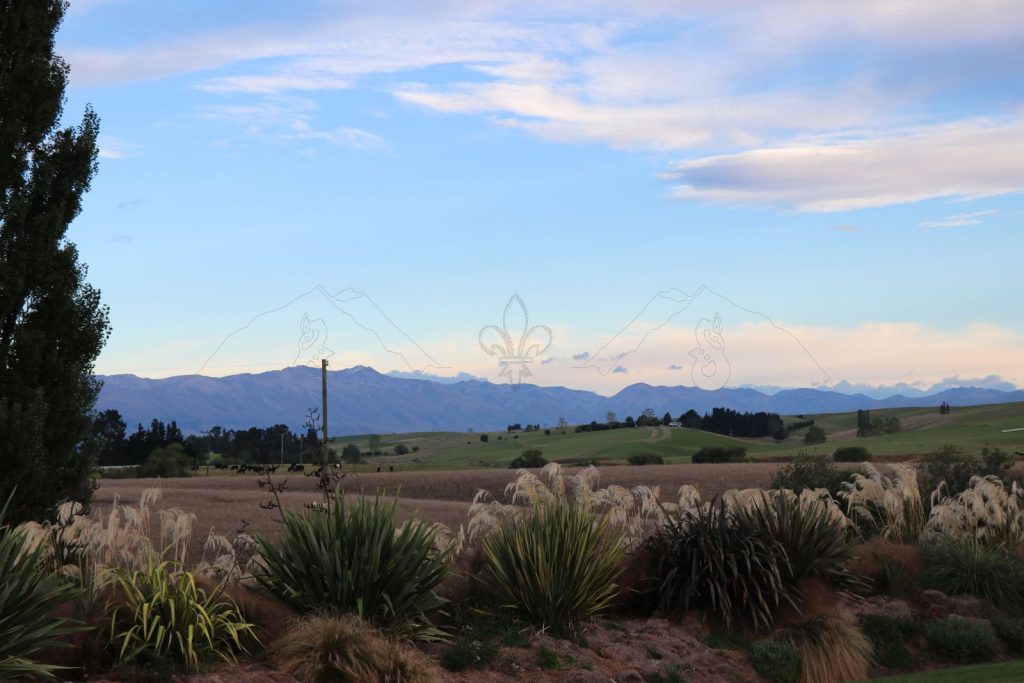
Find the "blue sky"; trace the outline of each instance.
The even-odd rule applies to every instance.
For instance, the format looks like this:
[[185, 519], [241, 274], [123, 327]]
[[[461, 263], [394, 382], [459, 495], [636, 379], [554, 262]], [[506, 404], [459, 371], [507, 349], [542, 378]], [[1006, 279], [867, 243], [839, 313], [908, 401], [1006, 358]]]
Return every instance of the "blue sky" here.
[[[1022, 231], [1024, 216], [1024, 5], [1011, 1], [815, 3], [530, 2], [298, 3], [76, 0], [57, 39], [72, 72], [66, 113], [70, 122], [91, 102], [102, 118], [100, 171], [71, 233], [111, 309], [114, 331], [96, 370], [154, 376], [267, 370], [330, 356], [332, 368], [362, 363], [387, 371], [472, 374], [499, 382], [499, 357], [528, 358], [528, 381], [611, 392], [629, 383], [797, 386], [851, 384], [1024, 383]], [[512, 349], [492, 355], [480, 328], [504, 322], [513, 326]], [[515, 294], [536, 331], [520, 349], [521, 323], [501, 317]]]

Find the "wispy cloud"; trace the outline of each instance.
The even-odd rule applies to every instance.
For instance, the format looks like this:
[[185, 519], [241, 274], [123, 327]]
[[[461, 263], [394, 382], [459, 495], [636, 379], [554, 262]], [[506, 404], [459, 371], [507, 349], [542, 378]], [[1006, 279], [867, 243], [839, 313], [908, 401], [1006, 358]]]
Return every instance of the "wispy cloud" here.
[[832, 230], [840, 231], [845, 232], [858, 232], [862, 231], [862, 228], [852, 225], [845, 225], [836, 225], [831, 227]]
[[920, 227], [933, 228], [961, 227], [980, 224], [983, 218], [990, 215], [997, 214], [998, 210], [982, 210], [978, 211], [954, 214], [938, 220], [920, 222]]
[[[320, 107], [309, 99], [272, 99], [247, 104], [217, 105], [204, 108], [199, 116], [204, 119], [233, 125], [241, 129], [246, 135], [268, 141], [321, 141], [362, 150], [372, 150], [386, 148], [385, 140], [375, 134], [358, 128], [341, 126], [329, 129], [317, 129], [310, 123]], [[308, 153], [307, 148], [301, 153]]]
[[[982, 119], [985, 104], [956, 121], [937, 115], [921, 126], [921, 102], [974, 89], [978, 67], [995, 78], [1013, 62], [1024, 36], [1024, 4], [1010, 0], [980, 0], [970, 4], [951, 0], [893, 5], [889, 0], [828, 4], [797, 0], [785, 4], [693, 2], [683, 10], [661, 0], [536, 3], [499, 1], [486, 3], [427, 2], [399, 9], [386, 3], [332, 10], [319, 22], [296, 26], [238, 26], [221, 32], [143, 41], [124, 48], [77, 47], [67, 51], [76, 84], [104, 84], [196, 73], [192, 86], [217, 97], [262, 96], [367, 88], [389, 92], [402, 102], [441, 113], [484, 116], [497, 124], [559, 142], [596, 142], [627, 150], [673, 151], [687, 156], [670, 168], [674, 196], [688, 200], [775, 206], [807, 211], [850, 210], [945, 196], [978, 197], [1020, 191], [1024, 186], [1020, 160], [1024, 136], [1020, 118]], [[365, 149], [382, 145], [378, 136], [354, 127], [315, 127], [312, 118], [301, 116], [274, 129], [257, 124], [249, 129], [272, 139], [320, 140]], [[836, 55], [871, 50], [872, 66], [853, 73]], [[965, 67], [936, 70], [929, 65], [940, 58]]]
[[709, 201], [740, 205], [766, 205], [820, 212], [851, 210], [940, 197], [978, 198], [1024, 190], [1024, 117], [1002, 121], [979, 119], [866, 136], [855, 140], [841, 140], [759, 149], [736, 154], [712, 156], [675, 164], [673, 196], [680, 199]]
[[110, 135], [101, 134], [98, 141], [99, 150], [98, 155], [101, 159], [117, 160], [131, 157], [137, 155], [142, 148], [142, 145], [131, 143]]

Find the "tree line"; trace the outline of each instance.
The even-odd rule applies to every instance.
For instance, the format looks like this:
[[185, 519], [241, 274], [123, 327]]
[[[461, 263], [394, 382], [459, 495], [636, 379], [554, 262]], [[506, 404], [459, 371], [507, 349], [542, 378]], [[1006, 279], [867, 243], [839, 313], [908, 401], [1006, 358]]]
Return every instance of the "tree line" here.
[[154, 417], [147, 428], [139, 423], [134, 431], [129, 434], [124, 420], [117, 410], [109, 409], [96, 414], [92, 421], [92, 437], [98, 444], [97, 465], [102, 467], [142, 465], [155, 451], [177, 444], [193, 464], [206, 463], [209, 452], [218, 453], [223, 462], [271, 464], [280, 462], [282, 458], [289, 463], [301, 458], [308, 462], [317, 457], [320, 443], [318, 434], [311, 428], [303, 435], [292, 432], [287, 425], [279, 424], [264, 428], [254, 427], [236, 430], [215, 426], [202, 435], [184, 435], [174, 420], [166, 423]]
[[606, 421], [580, 425], [575, 428], [576, 433], [613, 429], [652, 426], [667, 426], [676, 421], [684, 428], [696, 429], [730, 436], [752, 438], [774, 436], [786, 429], [780, 414], [764, 412], [741, 412], [726, 408], [715, 408], [710, 412], [702, 415], [692, 408], [674, 419], [668, 411], [661, 418], [657, 417], [652, 409], [647, 409], [636, 419], [629, 415], [622, 422], [616, 419], [615, 413], [609, 411]]

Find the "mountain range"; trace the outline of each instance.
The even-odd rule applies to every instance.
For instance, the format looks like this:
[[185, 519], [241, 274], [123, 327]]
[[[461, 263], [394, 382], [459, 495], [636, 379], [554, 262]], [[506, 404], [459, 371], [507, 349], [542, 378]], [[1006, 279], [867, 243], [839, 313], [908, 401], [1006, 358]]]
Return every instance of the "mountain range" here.
[[[563, 417], [571, 424], [603, 421], [610, 410], [622, 419], [651, 407], [659, 416], [669, 411], [675, 417], [691, 408], [702, 413], [720, 406], [742, 411], [766, 411], [789, 415], [850, 411], [861, 409], [940, 405], [943, 401], [958, 406], [1024, 401], [1024, 390], [1004, 391], [998, 389], [958, 387], [923, 396], [895, 395], [883, 398], [818, 389], [786, 389], [770, 395], [751, 388], [726, 388], [710, 391], [688, 386], [672, 387], [633, 383], [612, 396], [562, 387], [498, 384], [472, 379], [450, 382], [384, 375], [365, 365], [328, 372], [329, 430], [330, 435], [427, 431], [499, 430], [512, 423], [554, 425]], [[101, 377], [104, 383], [96, 409], [118, 409], [131, 431], [137, 423], [147, 425], [154, 418], [176, 422], [185, 433], [196, 433], [215, 425], [233, 429], [284, 424], [301, 431], [308, 409], [321, 406], [321, 377], [319, 368], [296, 366], [274, 371], [218, 377], [192, 375], [153, 379], [121, 374]]]

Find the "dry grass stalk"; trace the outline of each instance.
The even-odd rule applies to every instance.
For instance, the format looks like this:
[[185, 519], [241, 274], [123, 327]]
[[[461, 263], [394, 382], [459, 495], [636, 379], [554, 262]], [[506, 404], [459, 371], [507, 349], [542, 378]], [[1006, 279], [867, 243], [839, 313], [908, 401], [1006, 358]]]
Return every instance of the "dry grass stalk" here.
[[904, 464], [894, 464], [895, 479], [884, 477], [869, 463], [862, 463], [865, 474], [853, 474], [853, 481], [844, 483], [839, 495], [846, 500], [853, 518], [872, 527], [877, 533], [888, 539], [902, 543], [914, 543], [924, 529], [925, 522], [923, 505], [917, 481], [917, 473], [914, 468]]
[[1024, 538], [1024, 511], [1021, 504], [1022, 491], [1014, 481], [1008, 489], [999, 478], [994, 476], [981, 477], [976, 476], [971, 478], [968, 488], [954, 497], [942, 496], [944, 486], [940, 485], [932, 495], [932, 508], [926, 527], [926, 533], [933, 537], [951, 538], [963, 542], [976, 542], [989, 545], [1017, 546]]
[[872, 652], [871, 644], [859, 629], [839, 619], [832, 617], [820, 617], [803, 624], [786, 629], [783, 636], [802, 657], [801, 683], [842, 683], [843, 682], [867, 679]]
[[[659, 498], [658, 487], [636, 486], [629, 488], [617, 485], [599, 488], [600, 474], [596, 467], [590, 466], [571, 476], [566, 475], [559, 463], [550, 463], [541, 470], [541, 477], [527, 470], [519, 470], [515, 479], [505, 487], [505, 496], [510, 502], [504, 503], [492, 499], [486, 491], [478, 491], [469, 510], [468, 537], [470, 541], [484, 537], [504, 521], [537, 504], [557, 500], [570, 500], [582, 503], [590, 510], [596, 521], [605, 520], [613, 531], [621, 531], [624, 546], [628, 549], [637, 548], [659, 522], [663, 522], [665, 509]], [[694, 497], [699, 501], [699, 495], [691, 486], [681, 489], [681, 504], [689, 505]]]

